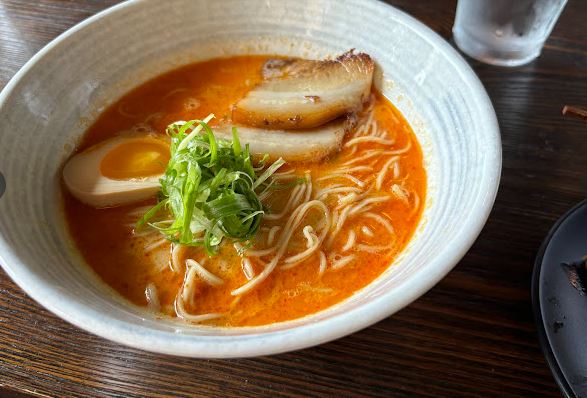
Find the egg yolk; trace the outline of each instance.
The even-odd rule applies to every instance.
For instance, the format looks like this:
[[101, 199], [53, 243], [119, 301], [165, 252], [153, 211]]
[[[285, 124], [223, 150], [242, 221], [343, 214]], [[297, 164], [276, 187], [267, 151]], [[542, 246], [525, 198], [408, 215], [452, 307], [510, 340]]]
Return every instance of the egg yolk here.
[[149, 177], [163, 173], [170, 158], [169, 148], [164, 142], [154, 139], [145, 139], [143, 140], [133, 140], [119, 145], [106, 154], [102, 160], [100, 166], [100, 171], [102, 175], [108, 178], [122, 180], [133, 178]]

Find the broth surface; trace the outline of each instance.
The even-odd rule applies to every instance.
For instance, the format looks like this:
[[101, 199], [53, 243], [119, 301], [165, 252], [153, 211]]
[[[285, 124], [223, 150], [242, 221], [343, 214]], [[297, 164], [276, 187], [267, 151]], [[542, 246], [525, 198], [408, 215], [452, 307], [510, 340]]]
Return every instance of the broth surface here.
[[[323, 275], [319, 274], [320, 255], [316, 254], [291, 269], [276, 269], [261, 284], [251, 291], [235, 297], [229, 293], [247, 282], [243, 267], [243, 260], [231, 243], [222, 244], [219, 255], [209, 258], [202, 248], [188, 248], [182, 254], [182, 259], [194, 258], [225, 281], [221, 286], [211, 286], [196, 279], [196, 296], [189, 300], [185, 308], [192, 314], [223, 313], [222, 317], [204, 322], [209, 325], [228, 326], [254, 326], [289, 320], [315, 313], [343, 300], [371, 282], [390, 266], [409, 241], [419, 222], [426, 194], [426, 177], [421, 149], [409, 125], [400, 113], [386, 98], [375, 92], [372, 96], [372, 119], [384, 138], [394, 141], [390, 150], [400, 150], [382, 182], [390, 198], [384, 202], [371, 204], [369, 213], [382, 217], [392, 225], [393, 233], [375, 217], [359, 216], [348, 219], [326, 252], [328, 266]], [[202, 118], [213, 112], [219, 119], [210, 123], [230, 122], [231, 106], [262, 79], [261, 69], [268, 56], [242, 56], [208, 61], [183, 67], [160, 76], [140, 86], [109, 107], [89, 129], [79, 146], [80, 151], [105, 139], [130, 131], [163, 134], [167, 125], [175, 121]], [[175, 316], [174, 302], [184, 280], [185, 272], [173, 272], [169, 265], [171, 245], [158, 236], [134, 234], [133, 227], [144, 206], [156, 204], [155, 200], [115, 208], [95, 209], [73, 199], [64, 188], [66, 217], [74, 240], [87, 262], [103, 280], [130, 301], [140, 306], [147, 306], [145, 290], [149, 283], [156, 288], [163, 315]], [[382, 143], [366, 142], [351, 146], [343, 146], [341, 152], [320, 164], [298, 163], [286, 167], [298, 176], [311, 175], [313, 197], [339, 180], [331, 175], [343, 169], [360, 181], [373, 181], [388, 159], [381, 156], [365, 156], [382, 149]], [[295, 189], [293, 185], [272, 195], [266, 204], [274, 214], [279, 213]], [[253, 246], [267, 242], [273, 226], [283, 225], [287, 217], [278, 220], [264, 220]], [[306, 240], [300, 228], [291, 242], [291, 253], [298, 253]], [[252, 267], [257, 274], [263, 270], [263, 261], [251, 258]], [[337, 269], [332, 266], [344, 256], [352, 256], [353, 260]], [[334, 210], [338, 202], [333, 198], [324, 201]], [[344, 139], [347, 144], [356, 135], [350, 134]]]

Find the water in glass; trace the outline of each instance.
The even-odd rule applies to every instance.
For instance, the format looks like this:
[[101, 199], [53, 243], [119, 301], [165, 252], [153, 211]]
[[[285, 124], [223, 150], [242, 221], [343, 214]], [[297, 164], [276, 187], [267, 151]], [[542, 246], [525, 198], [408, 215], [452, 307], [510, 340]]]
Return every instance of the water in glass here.
[[565, 5], [568, 0], [459, 0], [453, 30], [454, 39], [459, 48], [468, 55], [474, 58], [487, 63], [506, 66], [515, 66], [524, 64], [536, 58], [540, 53], [544, 43], [549, 35]]

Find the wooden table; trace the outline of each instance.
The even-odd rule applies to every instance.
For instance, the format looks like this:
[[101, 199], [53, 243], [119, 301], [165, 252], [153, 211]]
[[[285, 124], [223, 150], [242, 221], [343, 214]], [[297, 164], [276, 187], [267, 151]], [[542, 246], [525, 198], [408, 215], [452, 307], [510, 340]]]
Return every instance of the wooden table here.
[[[31, 300], [0, 271], [0, 397], [41, 396], [73, 397], [254, 396], [359, 396], [502, 397], [561, 396], [538, 347], [530, 302], [530, 280], [535, 253], [551, 225], [567, 209], [585, 197], [587, 161], [587, 124], [560, 116], [563, 104], [587, 104], [587, 1], [570, 0], [540, 59], [524, 67], [505, 69], [470, 61], [488, 90], [499, 118], [503, 142], [503, 176], [495, 207], [481, 236], [459, 265], [446, 278], [422, 298], [390, 318], [346, 338], [311, 349], [269, 357], [232, 360], [193, 360], [156, 355], [127, 348], [88, 334], [60, 320]], [[33, 1], [0, 0], [0, 89], [32, 55], [53, 38], [76, 23], [116, 2], [91, 0], [53, 0]], [[399, 0], [390, 2], [426, 23], [445, 38], [450, 38], [456, 2], [437, 0], [419, 1]]]

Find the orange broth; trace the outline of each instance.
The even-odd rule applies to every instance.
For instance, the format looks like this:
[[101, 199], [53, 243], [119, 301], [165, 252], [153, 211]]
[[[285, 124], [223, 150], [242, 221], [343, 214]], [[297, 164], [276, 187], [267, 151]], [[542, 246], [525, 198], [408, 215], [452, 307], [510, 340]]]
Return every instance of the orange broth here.
[[[401, 184], [411, 193], [409, 201], [395, 199], [375, 206], [373, 211], [389, 220], [393, 226], [393, 235], [373, 219], [355, 217], [346, 223], [331, 247], [331, 251], [340, 251], [351, 229], [357, 234], [356, 246], [370, 239], [374, 245], [387, 245], [392, 238], [393, 242], [385, 253], [369, 253], [352, 248], [346, 252], [357, 254], [353, 262], [339, 269], [329, 269], [320, 276], [317, 271], [320, 258], [316, 255], [289, 270], [276, 269], [259, 286], [235, 299], [230, 292], [248, 282], [242, 270], [242, 261], [231, 244], [223, 244], [218, 255], [208, 259], [201, 248], [189, 248], [182, 257], [204, 259], [206, 268], [226, 281], [216, 288], [198, 280], [195, 301], [186, 308], [191, 314], [224, 313], [223, 317], [205, 322], [210, 325], [225, 326], [249, 326], [269, 324], [306, 316], [338, 303], [367, 285], [385, 271], [410, 240], [420, 220], [426, 192], [426, 177], [421, 149], [409, 125], [400, 113], [385, 97], [374, 92], [374, 115], [378, 125], [396, 134], [394, 148], [402, 148], [411, 140], [411, 148], [400, 156]], [[89, 129], [83, 138], [78, 151], [128, 130], [150, 130], [163, 135], [167, 125], [174, 121], [201, 118], [214, 112], [221, 121], [230, 121], [231, 106], [262, 79], [261, 69], [268, 56], [240, 56], [192, 64], [162, 75], [136, 88], [107, 109]], [[150, 283], [156, 286], [163, 315], [175, 316], [174, 301], [183, 281], [184, 272], [174, 273], [169, 266], [170, 245], [166, 243], [154, 250], [145, 251], [145, 242], [133, 235], [128, 214], [138, 207], [153, 204], [155, 200], [115, 208], [95, 209], [76, 200], [64, 190], [66, 217], [74, 240], [87, 262], [106, 283], [136, 305], [146, 306], [145, 287]], [[308, 170], [315, 181], [348, 159], [350, 149], [343, 147], [340, 153], [321, 163], [289, 165], [301, 174]], [[287, 191], [279, 194], [271, 201], [270, 208], [277, 212], [289, 196]], [[267, 225], [280, 225], [275, 222], [268, 224], [264, 222], [256, 240], [267, 239]], [[373, 143], [363, 143], [361, 148], [367, 149], [378, 146]], [[253, 262], [254, 271], [261, 272], [262, 264]], [[386, 179], [386, 187], [393, 183], [392, 177]], [[363, 231], [372, 232], [371, 239]], [[314, 190], [321, 184], [314, 182]], [[301, 231], [297, 239], [302, 243]]]

